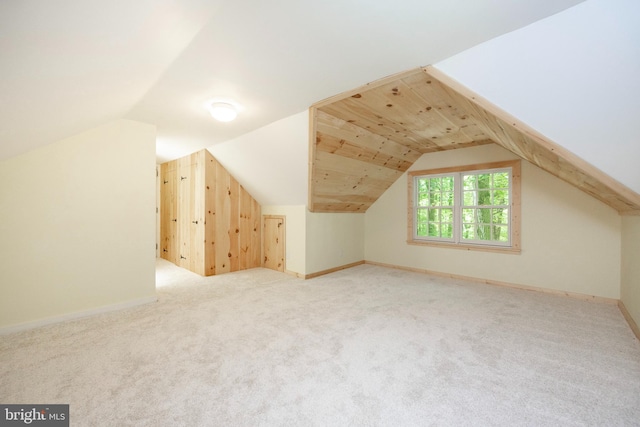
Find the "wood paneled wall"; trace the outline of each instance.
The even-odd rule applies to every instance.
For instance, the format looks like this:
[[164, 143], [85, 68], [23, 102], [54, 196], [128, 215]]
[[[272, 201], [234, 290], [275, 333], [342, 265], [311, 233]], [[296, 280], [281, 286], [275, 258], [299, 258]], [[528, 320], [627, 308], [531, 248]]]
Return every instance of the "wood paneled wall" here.
[[161, 181], [160, 220], [161, 224], [160, 249], [161, 257], [201, 275], [211, 275], [257, 267], [261, 266], [261, 230], [260, 226], [261, 210], [260, 205], [249, 194], [206, 149], [161, 165]]

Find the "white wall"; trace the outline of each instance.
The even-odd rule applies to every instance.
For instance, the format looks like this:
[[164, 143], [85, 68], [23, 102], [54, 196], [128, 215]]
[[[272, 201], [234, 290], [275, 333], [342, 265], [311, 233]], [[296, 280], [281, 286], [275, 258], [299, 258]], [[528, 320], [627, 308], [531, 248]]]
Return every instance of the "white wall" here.
[[155, 127], [131, 121], [119, 120], [7, 160], [0, 162], [0, 328], [40, 323], [111, 306], [149, 301], [155, 297]]
[[296, 206], [262, 206], [262, 215], [281, 215], [285, 216], [285, 268], [287, 272], [293, 273], [304, 276], [306, 269], [306, 261], [305, 257], [306, 251], [306, 205], [298, 205]]
[[262, 206], [273, 205], [299, 205], [307, 203], [308, 180], [309, 112], [305, 111], [275, 122], [235, 139], [209, 147], [208, 149], [212, 154]]
[[636, 0], [588, 0], [569, 9], [512, 32], [490, 40], [436, 64], [438, 68], [480, 95], [637, 192], [640, 192], [640, 168], [636, 165], [640, 155], [640, 127], [632, 125], [640, 115], [640, 51], [637, 47], [640, 43], [640, 2]]
[[622, 263], [621, 296], [620, 298], [637, 325], [640, 326], [640, 217], [636, 216], [622, 216]]
[[346, 213], [313, 213], [307, 211], [306, 230], [307, 237], [306, 250], [306, 273], [311, 274], [364, 260], [364, 214]]
[[[522, 253], [518, 255], [407, 245], [407, 178], [405, 174], [388, 189], [365, 214], [365, 259], [370, 261], [529, 286], [611, 298], [619, 298], [621, 253], [620, 244], [621, 220], [617, 212], [600, 202], [523, 160], [522, 165]], [[517, 157], [495, 144], [423, 155], [409, 170], [418, 170], [512, 159]]]

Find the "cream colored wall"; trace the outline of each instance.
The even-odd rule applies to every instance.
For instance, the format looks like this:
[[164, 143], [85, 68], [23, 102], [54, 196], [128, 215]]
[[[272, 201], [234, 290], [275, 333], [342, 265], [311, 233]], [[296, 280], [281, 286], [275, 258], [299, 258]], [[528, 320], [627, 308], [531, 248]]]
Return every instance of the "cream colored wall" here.
[[13, 158], [0, 162], [0, 329], [26, 327], [112, 306], [140, 303], [155, 299], [155, 127], [137, 122], [119, 120]]
[[346, 265], [364, 260], [364, 214], [338, 213], [314, 213], [306, 211], [306, 232], [307, 236], [306, 253], [306, 273], [310, 274]]
[[286, 241], [286, 271], [303, 276], [364, 260], [364, 214], [310, 213], [304, 204], [294, 206], [262, 206], [262, 215], [284, 215], [286, 219], [285, 237]]
[[622, 257], [621, 300], [637, 325], [640, 326], [640, 216], [622, 216]]
[[304, 111], [272, 123], [231, 140], [211, 146], [207, 149], [249, 193], [263, 206], [301, 205], [307, 202], [308, 181], [309, 113]]
[[285, 268], [287, 272], [298, 274], [304, 276], [306, 268], [306, 262], [305, 258], [306, 248], [306, 205], [296, 205], [294, 206], [262, 206], [262, 215], [285, 215]]
[[[406, 244], [407, 234], [407, 178], [405, 174], [384, 193], [365, 215], [365, 259], [370, 261], [529, 286], [610, 298], [620, 298], [621, 220], [617, 212], [591, 197], [523, 160], [522, 165], [522, 253], [517, 255], [410, 245]], [[427, 169], [512, 159], [517, 157], [496, 145], [468, 148], [423, 155], [410, 170]]]

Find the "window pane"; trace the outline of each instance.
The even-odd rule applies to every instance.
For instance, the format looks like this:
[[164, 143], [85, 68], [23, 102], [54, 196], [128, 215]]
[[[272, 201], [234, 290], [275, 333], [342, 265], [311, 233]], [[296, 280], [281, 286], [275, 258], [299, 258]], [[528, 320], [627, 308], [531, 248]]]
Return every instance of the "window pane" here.
[[493, 186], [495, 188], [500, 188], [505, 189], [509, 187], [509, 173], [507, 172], [502, 172], [498, 173], [494, 173], [493, 176], [493, 181], [494, 179]]
[[497, 225], [500, 224], [508, 224], [508, 209], [500, 208], [502, 209], [493, 209], [492, 215], [492, 219], [493, 223]]
[[485, 191], [479, 191], [478, 194], [478, 205], [491, 205], [491, 192], [487, 190], [483, 190]]
[[[416, 237], [440, 239], [470, 243], [481, 243], [494, 244], [500, 242], [509, 243], [511, 231], [511, 188], [511, 171], [497, 170], [479, 173], [480, 169], [443, 176], [439, 175], [427, 175], [414, 178], [415, 191], [414, 220]], [[462, 179], [460, 185], [455, 181]]]
[[476, 233], [477, 239], [482, 240], [491, 240], [491, 226], [487, 224], [479, 224], [476, 229]]
[[442, 190], [445, 191], [453, 191], [454, 189], [454, 177], [443, 177], [442, 180]]
[[463, 224], [462, 237], [464, 239], [468, 239], [472, 240], [475, 239], [475, 224]]
[[463, 189], [466, 190], [472, 190], [477, 188], [476, 183], [476, 175], [464, 175], [463, 178]]
[[441, 189], [441, 178], [439, 177], [437, 178], [431, 178], [429, 182], [430, 187], [430, 191], [436, 191]]
[[503, 190], [495, 190], [493, 193], [494, 200], [493, 204], [496, 205], [509, 205], [509, 191], [505, 189], [501, 189]]
[[462, 212], [463, 223], [471, 223], [475, 222], [475, 209], [463, 209]]
[[490, 224], [491, 222], [491, 209], [483, 208], [485, 209], [477, 209], [477, 222], [486, 224]]
[[474, 191], [465, 191], [463, 196], [464, 198], [463, 204], [466, 206], [473, 206], [477, 205], [477, 193]]
[[444, 238], [452, 238], [453, 236], [453, 228], [452, 224], [441, 224], [441, 230], [443, 239]]
[[487, 189], [491, 187], [491, 174], [479, 174], [481, 175], [477, 175], [478, 188], [481, 189]]
[[493, 228], [493, 233], [492, 240], [503, 242], [508, 242], [508, 227], [504, 226], [503, 227], [497, 226]]
[[441, 212], [441, 216], [440, 221], [443, 223], [453, 223], [453, 210], [451, 209], [442, 209]]

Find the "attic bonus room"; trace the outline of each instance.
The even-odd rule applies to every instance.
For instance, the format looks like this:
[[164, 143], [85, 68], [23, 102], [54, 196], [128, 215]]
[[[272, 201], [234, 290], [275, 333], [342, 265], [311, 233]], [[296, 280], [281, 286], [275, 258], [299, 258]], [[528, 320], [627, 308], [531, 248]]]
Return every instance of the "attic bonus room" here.
[[640, 3], [633, 0], [491, 0], [307, 1], [155, 0], [128, 2], [6, 0], [0, 4], [0, 422], [43, 424], [39, 417], [62, 416], [64, 425], [202, 425], [475, 426], [640, 425], [640, 129], [634, 125], [640, 115]]

